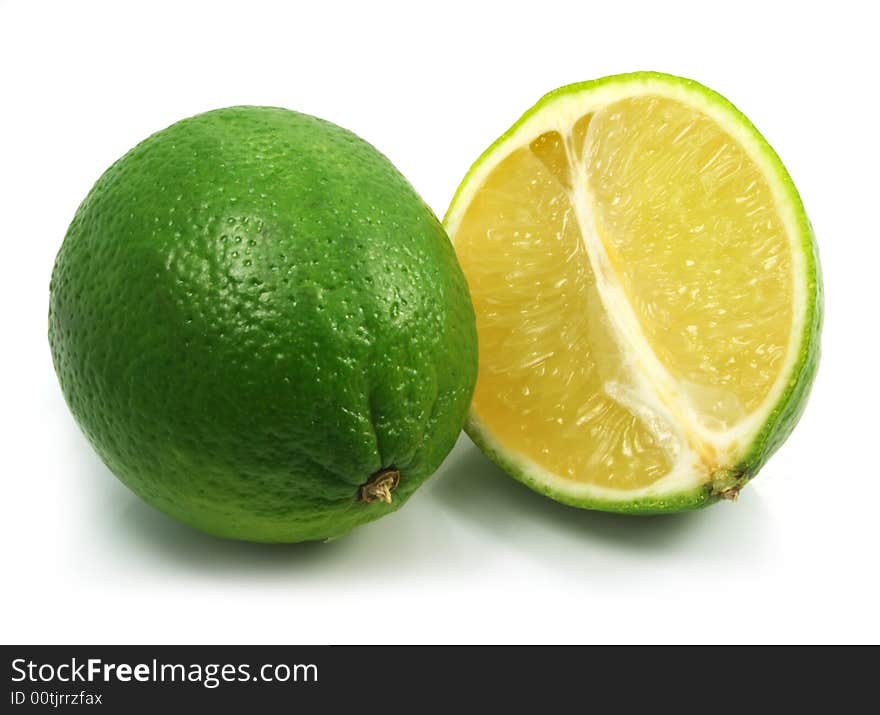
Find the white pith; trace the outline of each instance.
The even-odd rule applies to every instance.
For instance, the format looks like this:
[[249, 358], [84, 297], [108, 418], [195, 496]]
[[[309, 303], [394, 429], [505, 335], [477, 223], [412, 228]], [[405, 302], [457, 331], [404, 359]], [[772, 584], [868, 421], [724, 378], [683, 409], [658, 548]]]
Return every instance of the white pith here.
[[[631, 383], [625, 386], [605, 384], [605, 388], [617, 401], [641, 416], [660, 442], [666, 442], [673, 465], [668, 474], [646, 487], [626, 490], [610, 488], [560, 477], [497, 441], [489, 428], [472, 409], [470, 420], [488, 446], [516, 465], [525, 478], [577, 499], [604, 501], [628, 501], [689, 491], [703, 485], [725, 469], [736, 465], [746, 453], [784, 392], [790, 374], [799, 357], [807, 306], [806, 267], [797, 212], [775, 156], [731, 108], [703, 90], [661, 78], [639, 77], [558, 96], [523, 121], [474, 168], [453, 204], [445, 222], [452, 241], [472, 199], [496, 166], [512, 152], [527, 145], [546, 132], [555, 131], [568, 139], [575, 121], [614, 102], [631, 97], [654, 95], [679, 101], [714, 119], [746, 152], [763, 173], [772, 192], [775, 209], [786, 230], [791, 249], [793, 310], [791, 330], [786, 355], [775, 381], [761, 405], [736, 424], [723, 431], [709, 429], [700, 420], [675, 379], [655, 355], [613, 269], [595, 228], [583, 157], [574, 155], [567, 140], [568, 158], [577, 179], [569, 193], [603, 306], [610, 319], [614, 334], [629, 368]], [[657, 416], [663, 417], [663, 426], [658, 424]]]

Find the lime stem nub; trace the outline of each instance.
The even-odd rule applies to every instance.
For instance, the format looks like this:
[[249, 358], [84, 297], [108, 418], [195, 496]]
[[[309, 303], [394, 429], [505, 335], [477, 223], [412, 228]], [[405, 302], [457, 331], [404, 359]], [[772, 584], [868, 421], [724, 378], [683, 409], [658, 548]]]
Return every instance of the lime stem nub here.
[[390, 504], [392, 501], [392, 496], [391, 492], [396, 488], [399, 483], [400, 477], [400, 472], [396, 469], [392, 467], [379, 470], [370, 477], [370, 478], [360, 489], [360, 499], [367, 503], [378, 501]]
[[736, 501], [741, 490], [748, 481], [749, 475], [738, 470], [718, 470], [712, 474], [712, 496], [731, 501]]

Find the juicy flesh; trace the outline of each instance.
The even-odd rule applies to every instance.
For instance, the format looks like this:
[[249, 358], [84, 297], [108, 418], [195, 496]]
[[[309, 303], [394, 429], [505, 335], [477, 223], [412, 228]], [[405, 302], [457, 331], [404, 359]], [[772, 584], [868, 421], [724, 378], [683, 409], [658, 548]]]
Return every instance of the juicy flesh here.
[[477, 315], [481, 365], [472, 409], [497, 442], [563, 479], [625, 490], [648, 486], [678, 468], [703, 470], [707, 481], [736, 449], [735, 427], [766, 402], [786, 355], [792, 322], [792, 252], [765, 178], [743, 149], [710, 118], [683, 104], [659, 96], [620, 100], [578, 120], [566, 133], [550, 131], [511, 153], [496, 166], [473, 197], [455, 234], [456, 248], [469, 283]]

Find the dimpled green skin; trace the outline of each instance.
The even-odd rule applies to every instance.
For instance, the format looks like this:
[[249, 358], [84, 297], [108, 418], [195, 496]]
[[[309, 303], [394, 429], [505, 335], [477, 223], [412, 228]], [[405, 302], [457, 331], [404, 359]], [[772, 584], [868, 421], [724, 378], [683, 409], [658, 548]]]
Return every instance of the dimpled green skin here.
[[[290, 542], [330, 538], [396, 510], [434, 472], [454, 444], [466, 415], [476, 379], [477, 353], [475, 321], [466, 284], [446, 234], [435, 216], [386, 158], [357, 136], [321, 119], [273, 107], [233, 107], [188, 118], [146, 139], [106, 171], [77, 210], [55, 263], [50, 292], [49, 337], [54, 363], [66, 400], [80, 427], [111, 471], [146, 502], [193, 527], [218, 536], [263, 542]], [[360, 499], [360, 487], [385, 467], [401, 472], [390, 504]]]

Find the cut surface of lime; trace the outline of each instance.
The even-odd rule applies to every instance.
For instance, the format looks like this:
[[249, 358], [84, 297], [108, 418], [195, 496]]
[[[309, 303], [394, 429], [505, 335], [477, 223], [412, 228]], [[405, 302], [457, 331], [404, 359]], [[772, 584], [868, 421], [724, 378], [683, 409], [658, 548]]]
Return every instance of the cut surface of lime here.
[[791, 430], [802, 409], [816, 367], [821, 316], [821, 289], [814, 238], [798, 194], [780, 160], [747, 119], [723, 98], [695, 82], [657, 73], [636, 73], [565, 87], [546, 96], [476, 162], [455, 195], [445, 222], [466, 275], [477, 315], [481, 366], [467, 431], [485, 451], [515, 477], [559, 500], [581, 506], [631, 512], [679, 510], [737, 494]]

